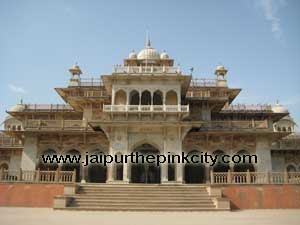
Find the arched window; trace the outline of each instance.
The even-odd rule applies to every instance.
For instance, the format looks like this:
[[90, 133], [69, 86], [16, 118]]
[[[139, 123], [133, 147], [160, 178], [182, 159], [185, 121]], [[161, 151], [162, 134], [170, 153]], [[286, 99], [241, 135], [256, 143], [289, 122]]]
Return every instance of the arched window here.
[[281, 132], [281, 127], [278, 127], [277, 130], [279, 132]]
[[[244, 150], [242, 150], [240, 151], [232, 157], [233, 162], [235, 163], [234, 166], [234, 172], [247, 172], [248, 169], [251, 172], [255, 172], [255, 168], [253, 164], [254, 163], [249, 162], [250, 158], [250, 154], [246, 151]], [[245, 162], [243, 162], [243, 157], [245, 160]], [[241, 160], [240, 161], [240, 162], [237, 161]], [[252, 158], [251, 159], [252, 161]]]
[[296, 172], [296, 170], [295, 166], [291, 165], [288, 165], [286, 169], [288, 173], [289, 172]]
[[286, 127], [283, 127], [282, 130], [284, 132], [286, 132]]
[[127, 98], [126, 96], [126, 92], [124, 90], [120, 90], [116, 92], [115, 95], [115, 105], [126, 105]]
[[70, 155], [71, 159], [73, 159], [73, 163], [71, 163], [69, 162], [62, 165], [62, 171], [72, 171], [76, 170], [76, 182], [79, 182], [81, 179], [80, 174], [81, 166], [80, 162], [76, 162], [75, 157], [78, 159], [79, 159], [80, 151], [76, 150], [77, 149], [72, 149], [65, 153], [65, 155]]
[[199, 162], [198, 163], [194, 163], [194, 162], [199, 161], [199, 158], [200, 152], [196, 150], [193, 150], [188, 153], [188, 155], [189, 161], [193, 163], [185, 163], [184, 172], [185, 182], [188, 183], [204, 183], [205, 181], [205, 166]]
[[292, 132], [292, 131], [291, 127], [288, 127], [288, 132]]
[[225, 152], [221, 150], [217, 150], [212, 153], [214, 154], [212, 155], [217, 156], [217, 163], [214, 165], [213, 170], [215, 172], [226, 172], [230, 169], [229, 164], [224, 163], [222, 160], [223, 155], [225, 155]]
[[43, 151], [40, 157], [39, 162], [39, 166], [38, 166], [40, 170], [44, 171], [48, 170], [52, 171], [57, 169], [58, 167], [58, 166], [57, 162], [50, 163], [49, 160], [47, 164], [45, 161], [44, 163], [43, 158], [46, 159], [49, 157], [53, 157], [52, 156], [57, 154], [55, 150], [51, 149], [46, 149], [48, 150]]
[[9, 168], [7, 163], [2, 163], [0, 166], [0, 170], [8, 170], [8, 168]]
[[148, 91], [146, 90], [142, 92], [141, 99], [141, 105], [151, 105], [151, 93]]
[[153, 105], [163, 105], [163, 101], [162, 98], [163, 100], [163, 95], [161, 91], [158, 90], [154, 92], [153, 97]]
[[176, 105], [178, 104], [177, 93], [175, 91], [171, 90], [167, 92], [166, 97], [166, 105]]
[[130, 92], [130, 98], [129, 102], [130, 100], [130, 105], [139, 105], [140, 103], [139, 94], [140, 93], [135, 90], [134, 90]]

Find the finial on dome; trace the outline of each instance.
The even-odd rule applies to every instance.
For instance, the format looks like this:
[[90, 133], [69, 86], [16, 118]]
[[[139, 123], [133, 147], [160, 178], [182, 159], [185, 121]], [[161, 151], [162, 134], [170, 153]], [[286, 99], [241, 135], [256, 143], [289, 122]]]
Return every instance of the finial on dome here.
[[226, 69], [225, 68], [222, 64], [219, 64], [216, 69], [215, 71], [215, 75], [219, 76], [223, 76], [224, 77], [226, 75], [228, 70]]
[[72, 67], [73, 68], [69, 69], [69, 71], [72, 75], [73, 76], [78, 75], [79, 77], [82, 73], [82, 72], [79, 66], [78, 65], [77, 61]]
[[146, 37], [146, 47], [149, 48], [151, 47], [151, 43], [148, 31], [147, 30]]

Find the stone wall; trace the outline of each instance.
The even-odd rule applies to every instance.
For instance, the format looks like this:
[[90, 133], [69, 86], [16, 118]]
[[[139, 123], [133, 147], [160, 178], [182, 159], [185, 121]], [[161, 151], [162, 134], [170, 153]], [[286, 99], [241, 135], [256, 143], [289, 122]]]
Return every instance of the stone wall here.
[[222, 187], [222, 192], [223, 196], [228, 198], [231, 202], [231, 209], [277, 209], [281, 208], [283, 209], [300, 208], [300, 185], [232, 185]]
[[6, 206], [29, 207], [45, 207], [52, 208], [53, 204], [53, 200], [54, 196], [60, 195], [64, 195], [64, 185], [58, 184], [0, 184], [0, 206]]

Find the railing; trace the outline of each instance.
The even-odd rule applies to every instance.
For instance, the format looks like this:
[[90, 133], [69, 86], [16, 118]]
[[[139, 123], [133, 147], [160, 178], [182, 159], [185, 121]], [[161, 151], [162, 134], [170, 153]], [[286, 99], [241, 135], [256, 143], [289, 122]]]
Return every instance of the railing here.
[[102, 87], [104, 86], [102, 82], [101, 78], [72, 78], [69, 85], [70, 87], [74, 86], [85, 87]]
[[68, 95], [71, 97], [85, 97], [89, 98], [102, 97], [109, 97], [109, 96], [105, 90], [89, 91], [85, 90], [87, 91], [74, 91], [69, 93]]
[[24, 104], [24, 111], [73, 111], [73, 109], [70, 105], [56, 104]]
[[272, 106], [270, 105], [249, 105], [240, 104], [236, 105], [230, 105], [223, 108], [222, 111], [257, 111], [262, 112], [260, 111], [268, 112], [272, 112]]
[[210, 174], [211, 184], [300, 184], [300, 172], [249, 172], [251, 171], [243, 172], [230, 172], [232, 171], [224, 172], [214, 172], [212, 170]]
[[188, 93], [187, 91], [186, 97], [206, 98], [214, 98], [227, 97], [228, 95], [225, 91], [221, 91], [217, 90], [214, 91], [210, 90], [200, 90], [200, 88], [189, 88]]
[[257, 121], [252, 120], [248, 121], [244, 121], [240, 120], [238, 121], [234, 121], [228, 120], [230, 121], [208, 121], [203, 123], [201, 127], [207, 129], [249, 129], [267, 129], [268, 127], [268, 122], [267, 120]]
[[37, 120], [29, 119], [24, 122], [24, 129], [52, 129], [56, 130], [56, 129], [75, 130], [83, 130], [88, 128], [85, 122], [81, 120]]
[[115, 65], [117, 66], [114, 66], [113, 73], [137, 74], [144, 73], [149, 73], [153, 74], [157, 73], [176, 74], [181, 74], [181, 70], [180, 67], [159, 66], [126, 66], [124, 67], [119, 65]]
[[190, 87], [216, 87], [217, 85], [217, 81], [219, 80], [215, 79], [200, 78], [196, 78], [192, 80], [191, 79]]
[[292, 134], [280, 140], [279, 140], [272, 144], [272, 149], [300, 149], [300, 134], [295, 133], [297, 134]]
[[58, 170], [54, 171], [43, 171], [39, 170], [39, 169], [34, 171], [26, 170], [21, 170], [21, 169], [17, 171], [5, 170], [0, 170], [0, 182], [22, 182], [43, 183], [75, 183], [76, 179], [76, 171], [62, 171]]
[[0, 147], [22, 147], [23, 145], [21, 141], [15, 138], [7, 136], [1, 135], [0, 138]]
[[104, 105], [103, 111], [106, 112], [189, 112], [189, 105]]

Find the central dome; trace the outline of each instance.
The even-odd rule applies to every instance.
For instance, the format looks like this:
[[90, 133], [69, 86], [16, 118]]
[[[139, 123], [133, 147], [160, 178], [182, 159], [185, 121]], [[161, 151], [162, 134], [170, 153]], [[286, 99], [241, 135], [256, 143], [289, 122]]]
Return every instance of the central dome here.
[[149, 59], [153, 60], [160, 59], [160, 55], [158, 51], [155, 49], [151, 47], [151, 43], [149, 39], [147, 42], [146, 48], [143, 49], [138, 53], [137, 58], [142, 60], [147, 59], [147, 60]]

